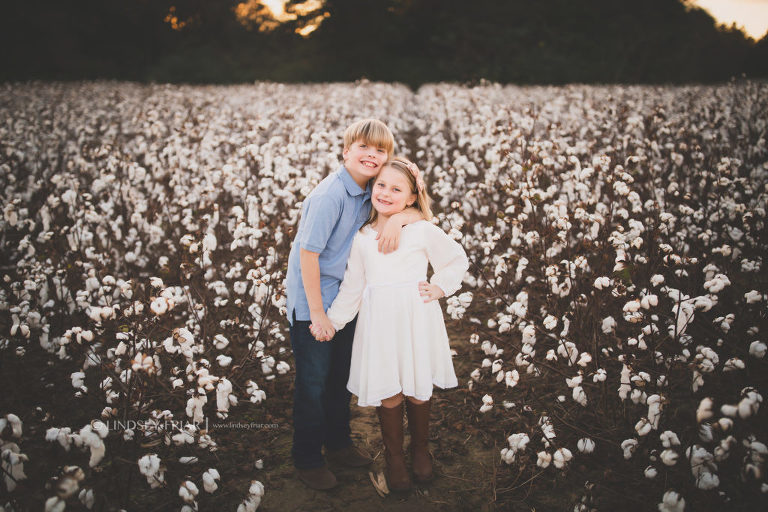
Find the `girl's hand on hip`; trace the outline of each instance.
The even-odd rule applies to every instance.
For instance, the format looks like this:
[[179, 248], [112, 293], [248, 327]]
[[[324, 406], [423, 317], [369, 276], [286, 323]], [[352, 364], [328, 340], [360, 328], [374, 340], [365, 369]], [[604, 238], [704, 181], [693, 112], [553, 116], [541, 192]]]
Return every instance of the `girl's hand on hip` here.
[[423, 299], [425, 303], [440, 299], [445, 296], [445, 294], [442, 289], [438, 286], [425, 281], [420, 281], [418, 287], [419, 285], [419, 292]]

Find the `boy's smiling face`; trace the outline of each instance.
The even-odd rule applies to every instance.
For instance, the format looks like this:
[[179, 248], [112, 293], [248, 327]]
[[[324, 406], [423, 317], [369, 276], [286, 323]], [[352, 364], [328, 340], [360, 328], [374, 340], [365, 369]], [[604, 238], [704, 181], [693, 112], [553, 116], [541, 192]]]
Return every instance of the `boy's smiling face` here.
[[363, 188], [365, 183], [378, 174], [381, 168], [388, 158], [388, 152], [382, 147], [366, 143], [363, 139], [358, 139], [343, 151], [344, 164], [346, 168], [358, 184]]

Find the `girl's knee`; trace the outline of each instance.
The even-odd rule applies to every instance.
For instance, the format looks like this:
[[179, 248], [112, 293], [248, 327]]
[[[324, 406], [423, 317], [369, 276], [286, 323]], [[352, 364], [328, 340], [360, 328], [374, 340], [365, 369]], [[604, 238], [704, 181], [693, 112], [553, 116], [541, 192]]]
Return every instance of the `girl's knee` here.
[[403, 399], [403, 395], [399, 392], [398, 394], [388, 398], [382, 400], [382, 406], [388, 408], [396, 407], [402, 403]]
[[408, 396], [407, 399], [410, 403], [417, 405], [420, 405], [425, 403], [428, 401], [423, 400], [419, 400], [413, 397]]

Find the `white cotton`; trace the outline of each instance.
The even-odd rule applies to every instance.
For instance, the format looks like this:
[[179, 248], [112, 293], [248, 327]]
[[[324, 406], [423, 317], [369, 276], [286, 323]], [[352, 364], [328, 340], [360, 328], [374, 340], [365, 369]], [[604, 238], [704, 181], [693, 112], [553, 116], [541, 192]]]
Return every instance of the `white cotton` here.
[[537, 467], [545, 468], [549, 466], [552, 460], [552, 455], [545, 451], [541, 451], [537, 453]]
[[759, 341], [753, 341], [749, 347], [749, 354], [754, 357], [759, 358], [763, 358], [768, 351], [768, 347], [765, 342]]
[[178, 493], [182, 500], [186, 503], [190, 504], [194, 503], [199, 491], [196, 485], [189, 480], [182, 482]]
[[671, 449], [664, 449], [661, 454], [660, 457], [663, 463], [667, 466], [673, 466], [677, 463], [679, 456], [677, 452]]
[[289, 370], [290, 372], [290, 367], [288, 363], [284, 361], [280, 361], [276, 364], [275, 369], [279, 375], [283, 375], [288, 373]]
[[652, 426], [647, 417], [641, 417], [639, 421], [636, 423], [635, 428], [636, 433], [641, 437], [647, 435], [652, 430]]
[[589, 454], [593, 452], [595, 448], [595, 443], [592, 439], [588, 438], [582, 438], [578, 440], [577, 445], [578, 450], [582, 453]]
[[632, 389], [630, 385], [631, 379], [631, 371], [629, 367], [624, 363], [621, 373], [620, 380], [620, 385], [618, 389], [619, 397], [623, 400], [627, 399]]
[[685, 512], [685, 500], [676, 491], [668, 491], [663, 495], [662, 502], [658, 504], [658, 508], [659, 512]]
[[553, 458], [553, 462], [556, 468], [561, 469], [572, 459], [572, 453], [566, 448], [560, 448], [555, 451]]
[[202, 476], [203, 480], [204, 490], [209, 493], [213, 493], [218, 489], [218, 485], [216, 481], [220, 479], [219, 473], [215, 468], [210, 468]]
[[229, 411], [230, 403], [230, 398], [233, 388], [232, 384], [227, 378], [222, 378], [219, 382], [216, 387], [217, 413], [225, 413]]
[[516, 452], [525, 450], [530, 440], [528, 435], [524, 433], [517, 433], [509, 436], [507, 440], [509, 445], [510, 449]]
[[736, 406], [728, 404], [725, 404], [721, 406], [720, 411], [723, 415], [731, 418], [735, 418], [738, 414], [738, 406]]
[[756, 290], [751, 290], [751, 291], [745, 294], [744, 295], [745, 299], [748, 304], [759, 302], [762, 300], [762, 295]]
[[626, 439], [621, 443], [621, 447], [623, 451], [624, 458], [628, 460], [632, 457], [638, 445], [638, 441], [635, 439]]
[[607, 316], [602, 322], [601, 329], [604, 334], [608, 334], [612, 333], [615, 329], [616, 325], [616, 320], [611, 316]]
[[166, 313], [169, 309], [169, 302], [166, 298], [162, 297], [154, 297], [150, 303], [150, 309], [154, 315], [160, 316]]
[[220, 334], [218, 334], [214, 336], [214, 340], [213, 340], [215, 348], [222, 350], [228, 346], [229, 342], [227, 338]]
[[607, 371], [601, 368], [597, 370], [593, 376], [593, 382], [603, 382], [605, 381], [607, 377]]
[[600, 276], [602, 277], [599, 277], [595, 280], [593, 285], [596, 289], [601, 290], [610, 286], [611, 282], [610, 278], [605, 276]]
[[572, 391], [572, 396], [573, 400], [581, 405], [581, 406], [586, 407], [587, 403], [587, 398], [586, 394], [581, 386], [575, 386]]
[[656, 468], [652, 466], [648, 466], [644, 471], [644, 476], [648, 479], [655, 479], [658, 474], [658, 472]]
[[22, 423], [19, 417], [16, 414], [10, 413], [3, 418], [0, 418], [0, 434], [5, 428], [5, 422], [11, 425], [12, 433], [12, 437], [21, 438], [22, 434]]
[[557, 320], [554, 316], [550, 315], [547, 315], [543, 322], [544, 326], [547, 330], [554, 330], [557, 325]]
[[712, 409], [714, 404], [712, 399], [708, 397], [704, 397], [700, 402], [696, 414], [697, 422], [700, 423], [712, 417], [713, 415], [713, 411]]
[[696, 485], [699, 489], [706, 490], [710, 490], [714, 489], [718, 487], [720, 483], [719, 478], [715, 473], [707, 471], [703, 471], [696, 479]]
[[47, 499], [44, 506], [44, 512], [64, 512], [66, 506], [66, 502], [57, 496], [52, 497]]
[[579, 357], [578, 361], [576, 363], [578, 366], [583, 367], [587, 367], [588, 365], [592, 360], [592, 355], [587, 352], [582, 352]]
[[79, 494], [78, 498], [83, 505], [88, 509], [92, 509], [95, 503], [95, 498], [93, 489], [82, 489]]
[[78, 389], [82, 388], [84, 384], [85, 374], [84, 372], [73, 372], [71, 375], [71, 379], [73, 388]]
[[660, 433], [660, 438], [662, 445], [666, 448], [670, 448], [674, 446], [680, 446], [680, 441], [676, 433], [672, 431], [668, 430]]
[[520, 379], [519, 371], [515, 370], [507, 371], [505, 374], [505, 385], [510, 388], [515, 387], [518, 383]]
[[217, 363], [222, 367], [227, 367], [231, 364], [232, 360], [232, 357], [227, 356], [223, 354], [219, 354], [216, 358]]
[[745, 363], [737, 357], [732, 357], [725, 361], [722, 371], [725, 372], [736, 371], [745, 369], [746, 367]]

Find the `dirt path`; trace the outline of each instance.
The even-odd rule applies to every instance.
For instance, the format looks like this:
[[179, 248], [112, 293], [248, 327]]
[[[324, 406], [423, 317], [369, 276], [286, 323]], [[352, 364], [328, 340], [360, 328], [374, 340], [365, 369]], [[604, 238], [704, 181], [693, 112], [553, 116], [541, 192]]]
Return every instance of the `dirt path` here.
[[[437, 390], [433, 396], [431, 423], [430, 448], [434, 456], [435, 478], [428, 486], [420, 486], [403, 495], [391, 494], [384, 498], [379, 496], [370, 480], [368, 472], [384, 471], [383, 448], [375, 409], [357, 407], [353, 399], [351, 423], [355, 442], [374, 456], [375, 460], [370, 468], [354, 469], [331, 466], [339, 481], [338, 487], [330, 491], [313, 491], [296, 479], [290, 457], [291, 429], [281, 429], [268, 448], [272, 456], [272, 468], [266, 467], [263, 474], [266, 480], [266, 494], [260, 510], [268, 511], [431, 511], [492, 510], [494, 470], [498, 461], [499, 450], [479, 431], [463, 420], [461, 412], [467, 392], [465, 385], [470, 370], [460, 356], [455, 361], [456, 371], [460, 384], [459, 388], [447, 391]], [[406, 433], [406, 447], [409, 441]]]

